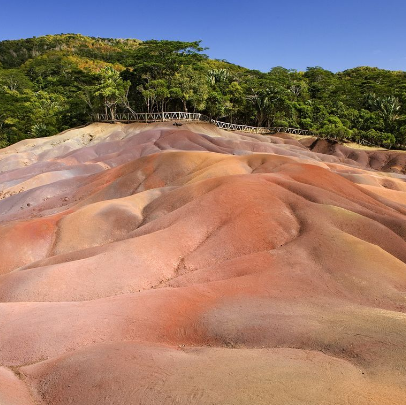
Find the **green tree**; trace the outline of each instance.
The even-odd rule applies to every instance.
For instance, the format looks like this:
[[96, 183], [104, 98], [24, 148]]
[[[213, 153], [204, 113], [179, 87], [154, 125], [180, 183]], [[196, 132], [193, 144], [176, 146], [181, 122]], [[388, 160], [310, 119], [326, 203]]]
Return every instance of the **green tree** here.
[[110, 66], [107, 66], [101, 70], [99, 74], [100, 80], [99, 84], [94, 87], [95, 95], [101, 97], [106, 115], [110, 117], [111, 121], [116, 119], [117, 106], [121, 105], [125, 106], [127, 102], [127, 97], [130, 84], [129, 82], [122, 79], [119, 72]]
[[375, 94], [369, 94], [367, 97], [367, 103], [373, 111], [377, 111], [382, 118], [385, 125], [385, 129], [389, 130], [394, 129], [394, 122], [400, 118], [400, 114], [401, 106], [399, 101], [395, 96], [391, 95], [380, 97]]
[[183, 111], [188, 112], [188, 104], [190, 104], [195, 108], [203, 109], [208, 90], [204, 75], [199, 71], [189, 65], [180, 67], [171, 80], [170, 84], [171, 88], [170, 91], [172, 98], [181, 100], [183, 107]]

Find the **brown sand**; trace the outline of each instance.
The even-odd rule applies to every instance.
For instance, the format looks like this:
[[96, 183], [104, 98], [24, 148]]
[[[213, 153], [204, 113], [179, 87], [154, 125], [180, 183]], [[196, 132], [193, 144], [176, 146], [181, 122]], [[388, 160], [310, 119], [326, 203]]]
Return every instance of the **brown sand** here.
[[334, 156], [339, 158], [342, 162], [358, 166], [364, 168], [373, 168], [371, 169], [387, 172], [401, 173], [406, 174], [406, 151], [386, 150], [371, 147], [363, 148], [356, 144], [350, 144], [350, 147], [339, 143], [335, 141], [312, 138], [303, 138], [300, 143], [315, 152]]

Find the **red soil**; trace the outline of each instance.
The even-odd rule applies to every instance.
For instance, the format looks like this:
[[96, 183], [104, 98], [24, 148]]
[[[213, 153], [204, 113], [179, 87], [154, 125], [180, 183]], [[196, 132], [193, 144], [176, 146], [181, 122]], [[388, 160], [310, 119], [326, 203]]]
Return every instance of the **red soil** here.
[[186, 125], [176, 129], [169, 123], [148, 125], [94, 125], [50, 138], [22, 142], [0, 152], [0, 239], [0, 404], [96, 404], [406, 404], [406, 190], [405, 175], [369, 171], [334, 156], [312, 152], [288, 139], [227, 133], [206, 125]]

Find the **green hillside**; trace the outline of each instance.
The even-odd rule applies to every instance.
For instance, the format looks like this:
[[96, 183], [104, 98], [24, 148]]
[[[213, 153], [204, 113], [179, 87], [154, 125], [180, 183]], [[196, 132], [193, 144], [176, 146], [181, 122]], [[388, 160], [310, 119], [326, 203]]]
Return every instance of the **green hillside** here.
[[0, 61], [4, 68], [12, 68], [19, 67], [28, 60], [35, 58], [51, 51], [65, 51], [73, 54], [96, 59], [101, 56], [105, 59], [116, 61], [123, 61], [125, 58], [125, 52], [136, 49], [140, 45], [141, 41], [134, 39], [124, 39], [102, 38], [88, 37], [78, 34], [62, 34], [60, 35], [50, 35], [18, 40], [8, 40], [0, 42]]
[[406, 72], [393, 72], [370, 67], [359, 67], [335, 74], [320, 67], [310, 67], [304, 72], [275, 67], [266, 73], [248, 69], [222, 61], [209, 59], [198, 42], [162, 41], [141, 41], [134, 39], [95, 38], [74, 34], [64, 34], [0, 42], [0, 146], [4, 147], [25, 138], [48, 136], [69, 128], [87, 123], [99, 112], [105, 112], [113, 118], [117, 112], [190, 111], [201, 112], [220, 120], [259, 126], [287, 126], [313, 130], [322, 136], [342, 140], [350, 140], [362, 143], [401, 148], [406, 146]]

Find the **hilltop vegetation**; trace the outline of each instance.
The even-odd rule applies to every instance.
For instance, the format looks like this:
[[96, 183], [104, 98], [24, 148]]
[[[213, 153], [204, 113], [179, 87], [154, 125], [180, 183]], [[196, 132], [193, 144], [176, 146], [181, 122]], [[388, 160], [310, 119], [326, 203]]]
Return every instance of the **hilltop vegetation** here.
[[406, 72], [394, 72], [368, 67], [359, 67], [335, 74], [320, 67], [310, 67], [304, 73], [277, 66], [266, 73], [248, 69], [222, 61], [209, 59], [203, 52], [200, 42], [160, 41], [141, 41], [133, 39], [92, 38], [74, 34], [67, 34], [0, 42], [0, 146], [5, 146], [26, 138], [49, 136], [71, 127], [90, 122], [96, 113], [103, 112], [113, 117], [119, 111], [198, 111], [220, 120], [260, 126], [287, 126], [308, 129], [318, 132], [321, 136], [389, 147], [406, 147]]
[[9, 68], [19, 67], [28, 60], [35, 58], [51, 51], [66, 51], [75, 54], [91, 58], [97, 58], [103, 55], [102, 59], [107, 58], [114, 61], [125, 61], [125, 56], [126, 52], [137, 48], [142, 41], [135, 39], [123, 39], [87, 37], [79, 34], [62, 34], [60, 35], [50, 35], [18, 40], [8, 40], [0, 42], [0, 61], [4, 67]]

